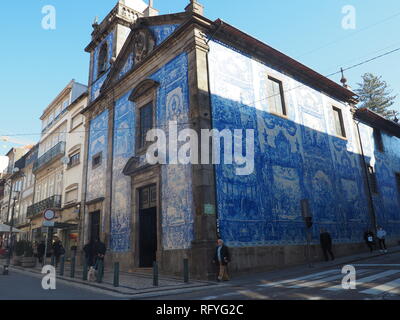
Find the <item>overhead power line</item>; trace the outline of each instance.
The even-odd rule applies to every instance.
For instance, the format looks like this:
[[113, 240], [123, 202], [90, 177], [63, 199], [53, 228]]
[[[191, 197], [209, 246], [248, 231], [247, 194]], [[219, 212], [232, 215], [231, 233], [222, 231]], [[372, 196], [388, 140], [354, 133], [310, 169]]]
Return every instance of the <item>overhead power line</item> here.
[[[343, 68], [343, 71], [347, 71], [379, 59], [381, 58], [400, 51], [400, 46], [397, 49], [391, 50], [379, 55], [369, 59], [360, 62], [349, 67]], [[27, 133], [23, 134], [16, 134], [8, 135], [8, 137], [23, 136], [33, 136], [40, 135], [43, 133]], [[253, 105], [257, 103], [279, 95], [279, 93], [277, 94], [271, 95], [263, 98], [259, 100], [248, 103], [248, 105]], [[75, 131], [71, 133], [83, 133], [103, 131], [107, 131], [109, 129], [102, 129], [94, 130], [86, 129], [88, 130]], [[289, 89], [284, 90], [284, 93], [297, 89], [301, 87], [306, 86], [304, 83]], [[338, 71], [324, 76], [328, 78], [341, 73], [341, 69]], [[114, 131], [126, 130], [130, 130], [135, 128], [125, 127], [127, 128], [114, 128]], [[67, 132], [56, 131], [50, 133], [50, 135], [55, 134], [64, 134]], [[190, 122], [185, 122], [181, 123], [178, 123], [178, 125], [184, 125], [193, 124]], [[168, 125], [163, 126], [167, 127]]]

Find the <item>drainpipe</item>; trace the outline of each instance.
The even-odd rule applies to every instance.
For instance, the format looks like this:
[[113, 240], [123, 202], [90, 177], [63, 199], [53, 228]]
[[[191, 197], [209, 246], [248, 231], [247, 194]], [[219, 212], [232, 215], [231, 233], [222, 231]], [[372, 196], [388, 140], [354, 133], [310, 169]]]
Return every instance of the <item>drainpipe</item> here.
[[[207, 78], [208, 86], [209, 101], [210, 111], [210, 117], [211, 129], [213, 129], [212, 127], [213, 119], [211, 89], [210, 73], [209, 58], [209, 50], [210, 52], [209, 48], [206, 53]], [[221, 237], [220, 233], [219, 222], [218, 202], [217, 193], [217, 185], [216, 170], [216, 166], [215, 164], [213, 165], [214, 171], [214, 185], [215, 207], [215, 211], [216, 219], [217, 227], [216, 225], [217, 234], [217, 238]], [[210, 41], [214, 39], [215, 36], [220, 29], [223, 25], [224, 24], [222, 20], [220, 20], [220, 22], [218, 26], [214, 32], [211, 36], [206, 42], [207, 46], [208, 45]]]
[[355, 123], [357, 127], [358, 136], [361, 150], [361, 155], [362, 153], [364, 171], [367, 184], [369, 201], [370, 206], [371, 222], [372, 222], [375, 234], [376, 234], [377, 230], [376, 217], [376, 213], [375, 211], [373, 198], [368, 172], [367, 163], [365, 155], [362, 141], [360, 131], [359, 124], [360, 122], [355, 121]]

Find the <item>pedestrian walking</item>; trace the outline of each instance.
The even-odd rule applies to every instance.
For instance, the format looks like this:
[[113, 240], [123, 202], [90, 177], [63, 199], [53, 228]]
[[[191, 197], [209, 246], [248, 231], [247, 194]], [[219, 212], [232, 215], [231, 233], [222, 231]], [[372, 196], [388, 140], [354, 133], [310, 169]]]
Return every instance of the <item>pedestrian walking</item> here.
[[98, 238], [94, 245], [94, 250], [96, 262], [95, 261], [96, 267], [97, 270], [98, 263], [100, 260], [103, 261], [106, 253], [106, 247], [104, 243], [99, 240]]
[[83, 249], [85, 256], [86, 261], [88, 268], [93, 267], [95, 264], [95, 242], [91, 240], [91, 241], [84, 246]]
[[330, 233], [324, 229], [321, 229], [320, 232], [320, 242], [323, 252], [324, 256], [326, 261], [329, 261], [329, 258], [328, 253], [330, 256], [332, 261], [335, 260], [334, 253], [333, 255], [332, 248], [332, 239]]
[[217, 266], [219, 271], [217, 280], [220, 281], [229, 281], [229, 277], [227, 268], [229, 263], [231, 260], [229, 249], [225, 244], [224, 246], [224, 242], [222, 239], [218, 239], [214, 257], [213, 261], [216, 265]]
[[37, 255], [39, 262], [39, 263], [43, 263], [43, 259], [45, 252], [45, 241], [42, 240], [38, 245], [37, 248]]
[[61, 256], [65, 254], [65, 249], [64, 249], [62, 244], [60, 240], [56, 237], [54, 242], [52, 246], [52, 254], [54, 255], [55, 259], [55, 267], [57, 268], [59, 261]]
[[378, 229], [377, 234], [378, 241], [381, 253], [387, 253], [387, 249], [385, 240], [387, 233], [383, 228], [381, 225]]
[[367, 230], [364, 234], [364, 240], [365, 240], [367, 245], [370, 250], [371, 254], [372, 253], [374, 248], [373, 249], [375, 242], [375, 237], [373, 232], [369, 230]]

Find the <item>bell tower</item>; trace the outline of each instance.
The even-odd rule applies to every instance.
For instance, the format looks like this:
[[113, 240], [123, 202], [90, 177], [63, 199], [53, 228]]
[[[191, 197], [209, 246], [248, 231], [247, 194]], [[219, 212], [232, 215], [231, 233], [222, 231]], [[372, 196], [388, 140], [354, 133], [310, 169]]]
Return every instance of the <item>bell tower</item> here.
[[142, 17], [158, 15], [158, 11], [153, 8], [153, 0], [147, 4], [141, 0], [119, 0], [115, 6], [105, 18], [99, 23], [97, 17], [92, 25], [93, 29], [91, 42], [84, 50], [90, 53], [89, 88], [89, 93], [90, 101], [95, 100], [99, 96], [100, 89], [106, 78], [111, 68], [123, 46], [130, 32], [131, 26], [138, 18]]

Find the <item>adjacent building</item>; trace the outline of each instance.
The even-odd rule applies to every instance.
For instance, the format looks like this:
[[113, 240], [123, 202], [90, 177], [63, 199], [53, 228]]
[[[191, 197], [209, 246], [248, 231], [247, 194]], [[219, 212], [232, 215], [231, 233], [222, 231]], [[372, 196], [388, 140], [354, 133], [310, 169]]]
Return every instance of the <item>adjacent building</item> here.
[[33, 146], [29, 145], [28, 146], [12, 148], [7, 152], [6, 156], [8, 159], [8, 165], [1, 175], [0, 184], [3, 190], [3, 196], [0, 202], [0, 220], [6, 223], [10, 223], [11, 215], [12, 201], [15, 196], [19, 197], [19, 193], [15, 193], [14, 191], [18, 191], [22, 185], [21, 178], [22, 180], [21, 169], [24, 160], [21, 160], [24, 156]]
[[53, 210], [56, 214], [55, 225], [50, 228], [50, 236], [56, 235], [63, 241], [68, 256], [72, 247], [76, 246], [77, 241], [82, 175], [80, 156], [83, 151], [83, 143], [85, 134], [83, 126], [83, 119], [80, 113], [82, 109], [86, 107], [87, 97], [87, 86], [72, 80], [44, 111], [41, 117], [42, 125], [42, 135], [38, 145], [37, 158], [33, 163], [32, 171], [35, 177], [33, 202], [27, 209], [27, 217], [30, 221], [33, 242], [43, 240], [43, 233], [44, 211]]

